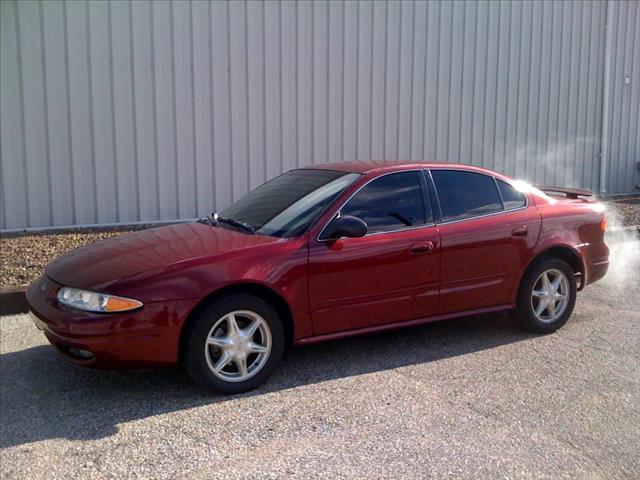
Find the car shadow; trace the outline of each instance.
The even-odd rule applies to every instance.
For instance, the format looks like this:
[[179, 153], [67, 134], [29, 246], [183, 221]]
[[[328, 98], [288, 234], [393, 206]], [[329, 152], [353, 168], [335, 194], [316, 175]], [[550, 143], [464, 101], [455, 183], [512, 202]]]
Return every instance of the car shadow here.
[[281, 366], [261, 388], [241, 395], [221, 397], [195, 385], [181, 369], [167, 369], [136, 371], [103, 371], [87, 369], [70, 364], [46, 345], [0, 355], [0, 408], [2, 412], [0, 423], [0, 447], [5, 448], [53, 438], [80, 439], [99, 439], [115, 434], [119, 424], [142, 418], [184, 410], [203, 405], [234, 400], [326, 381], [445, 359], [524, 340], [533, 336], [515, 328], [505, 315], [482, 315], [406, 329], [357, 337], [349, 339], [302, 347], [292, 350]]

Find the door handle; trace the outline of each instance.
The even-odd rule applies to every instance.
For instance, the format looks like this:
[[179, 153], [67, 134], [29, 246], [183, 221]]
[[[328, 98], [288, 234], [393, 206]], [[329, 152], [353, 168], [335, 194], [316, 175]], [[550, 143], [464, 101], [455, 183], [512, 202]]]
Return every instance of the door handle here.
[[528, 235], [528, 228], [527, 226], [523, 226], [521, 227], [515, 228], [511, 231], [511, 235], [514, 237], [524, 237]]
[[428, 242], [423, 242], [412, 244], [410, 248], [410, 251], [414, 253], [427, 253], [433, 250], [434, 248], [434, 243], [430, 241], [426, 241]]

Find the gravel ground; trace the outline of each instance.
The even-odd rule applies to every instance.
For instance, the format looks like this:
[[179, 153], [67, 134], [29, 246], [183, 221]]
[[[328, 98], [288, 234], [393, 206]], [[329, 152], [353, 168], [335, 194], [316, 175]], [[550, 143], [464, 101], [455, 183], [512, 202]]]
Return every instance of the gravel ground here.
[[609, 210], [613, 210], [616, 218], [616, 222], [622, 225], [640, 225], [640, 195], [635, 195], [635, 196], [609, 200], [604, 202], [607, 206]]
[[[59, 357], [24, 315], [0, 318], [0, 478], [222, 478], [463, 478], [640, 479], [640, 270], [622, 262], [620, 271], [580, 293], [572, 319], [559, 332], [542, 337], [515, 330], [505, 316], [482, 316], [295, 349], [267, 384], [252, 393], [229, 397], [213, 395], [192, 384], [180, 370], [105, 372], [79, 368]], [[640, 252], [637, 242], [631, 251]]]

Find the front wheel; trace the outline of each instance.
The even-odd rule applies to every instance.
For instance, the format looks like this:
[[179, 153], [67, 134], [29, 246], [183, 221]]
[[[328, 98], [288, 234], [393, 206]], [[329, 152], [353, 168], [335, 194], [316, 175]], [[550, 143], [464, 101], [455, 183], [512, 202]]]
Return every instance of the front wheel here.
[[524, 275], [520, 287], [516, 309], [510, 313], [512, 318], [518, 325], [527, 330], [538, 333], [550, 333], [555, 331], [565, 324], [573, 311], [577, 292], [576, 281], [571, 267], [562, 260], [553, 258], [541, 261], [532, 268]]
[[184, 365], [187, 372], [195, 381], [219, 393], [228, 394], [241, 393], [252, 389], [263, 383], [278, 364], [284, 351], [284, 334], [282, 324], [275, 310], [266, 302], [258, 297], [242, 294], [237, 294], [218, 299], [202, 311], [187, 325], [184, 347]]

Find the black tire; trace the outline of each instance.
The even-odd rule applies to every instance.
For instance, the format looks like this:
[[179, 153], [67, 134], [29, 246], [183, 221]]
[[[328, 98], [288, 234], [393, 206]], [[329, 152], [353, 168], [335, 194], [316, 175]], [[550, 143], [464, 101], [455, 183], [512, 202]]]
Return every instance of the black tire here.
[[[279, 364], [283, 355], [285, 343], [285, 338], [282, 323], [276, 311], [270, 304], [258, 297], [246, 294], [232, 294], [216, 300], [191, 318], [186, 326], [185, 335], [183, 345], [182, 359], [185, 370], [194, 381], [216, 392], [223, 394], [236, 394], [251, 390], [263, 383]], [[218, 320], [235, 311], [244, 310], [254, 312], [264, 320], [268, 326], [271, 336], [271, 349], [265, 362], [259, 371], [245, 381], [226, 381], [218, 376], [210, 369], [206, 358], [207, 352], [207, 339], [210, 332]]]
[[[565, 261], [555, 258], [547, 258], [539, 261], [532, 265], [527, 271], [523, 277], [519, 289], [516, 309], [512, 310], [510, 313], [512, 320], [520, 327], [528, 331], [536, 333], [551, 333], [556, 331], [566, 323], [571, 315], [574, 307], [577, 293], [577, 288], [574, 273], [570, 266]], [[532, 303], [532, 297], [534, 288], [540, 276], [545, 272], [554, 269], [564, 273], [568, 282], [568, 302], [563, 314], [553, 321], [543, 321], [539, 319], [534, 310]]]

